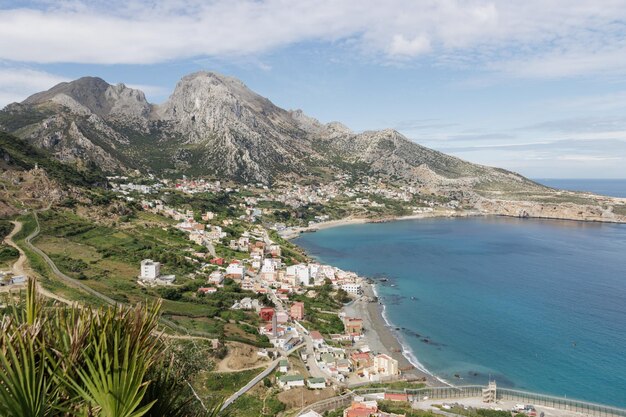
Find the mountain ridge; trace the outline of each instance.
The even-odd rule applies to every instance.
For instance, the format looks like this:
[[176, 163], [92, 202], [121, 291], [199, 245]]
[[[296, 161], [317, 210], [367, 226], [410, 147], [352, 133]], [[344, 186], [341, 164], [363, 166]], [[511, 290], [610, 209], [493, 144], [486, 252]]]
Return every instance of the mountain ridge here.
[[[379, 173], [385, 173], [387, 167], [371, 154], [402, 143], [403, 149], [414, 144], [395, 130], [369, 131], [357, 134], [338, 122], [324, 124], [298, 110], [284, 110], [251, 90], [240, 80], [213, 72], [201, 71], [183, 77], [165, 102], [157, 105], [148, 103], [143, 93], [122, 84], [112, 85], [98, 77], [84, 77], [74, 81], [61, 83], [46, 91], [34, 94], [21, 103], [10, 104], [0, 114], [0, 126], [5, 130], [53, 153], [60, 159], [67, 161], [91, 160], [106, 171], [154, 170], [157, 174], [162, 167], [150, 167], [150, 160], [142, 161], [139, 152], [148, 145], [157, 147], [175, 142], [179, 145], [173, 151], [166, 171], [185, 171], [198, 166], [207, 168], [205, 173], [249, 181], [271, 182], [276, 177], [294, 178], [311, 174], [310, 166], [329, 171], [336, 167], [331, 161], [336, 155], [327, 156], [328, 151], [348, 157], [348, 164], [372, 164]], [[409, 169], [419, 158], [410, 163], [394, 158], [393, 175], [402, 174], [410, 181]], [[451, 173], [439, 166], [432, 166], [432, 170], [445, 176]], [[364, 158], [353, 158], [352, 151], [366, 152]], [[438, 152], [435, 159], [443, 159]], [[472, 164], [462, 163], [466, 169]], [[419, 148], [422, 155], [426, 148]]]
[[[359, 177], [374, 176], [388, 182], [416, 187], [424, 193], [454, 198], [472, 207], [488, 207], [487, 212], [525, 215], [531, 210], [521, 201], [558, 202], [573, 200], [514, 172], [472, 163], [420, 145], [393, 129], [356, 133], [339, 122], [323, 123], [299, 110], [285, 110], [250, 89], [238, 79], [207, 71], [200, 71], [183, 77], [163, 104], [150, 104], [142, 91], [120, 84], [112, 85], [97, 77], [85, 77], [59, 84], [46, 91], [34, 94], [21, 103], [12, 103], [0, 111], [0, 128], [36, 147], [44, 149], [63, 162], [82, 168], [95, 166], [107, 173], [138, 172], [163, 176], [210, 176], [241, 182], [276, 183], [305, 182], [326, 183], [342, 173]], [[612, 210], [593, 211], [594, 218], [612, 217]], [[588, 200], [597, 208], [599, 202]]]

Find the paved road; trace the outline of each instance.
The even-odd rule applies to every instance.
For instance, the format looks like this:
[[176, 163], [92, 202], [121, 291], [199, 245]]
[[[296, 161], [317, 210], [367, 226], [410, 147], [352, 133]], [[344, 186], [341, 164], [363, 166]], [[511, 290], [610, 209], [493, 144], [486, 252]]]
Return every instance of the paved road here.
[[32, 244], [32, 240], [38, 236], [40, 232], [40, 224], [38, 219], [37, 212], [33, 211], [34, 217], [36, 221], [36, 228], [30, 235], [25, 238], [25, 243], [28, 248], [38, 254], [46, 263], [57, 277], [66, 283], [72, 286], [77, 287], [102, 300], [108, 304], [116, 306], [119, 303], [107, 296], [96, 291], [88, 286], [77, 280], [68, 276], [60, 271], [54, 262], [49, 258], [47, 254]]
[[286, 353], [282, 356], [270, 363], [268, 367], [262, 372], [250, 381], [243, 387], [224, 402], [221, 409], [222, 410], [226, 409], [229, 406], [241, 396], [251, 389], [264, 378], [271, 374], [278, 365], [280, 361], [294, 352], [306, 345], [302, 344], [295, 347]]
[[306, 347], [307, 357], [306, 365], [308, 366], [308, 370], [311, 376], [314, 377], [328, 378], [330, 375], [321, 370], [315, 358], [315, 352], [312, 340], [307, 329], [303, 326], [296, 320], [295, 323], [298, 328], [299, 326]]
[[[32, 211], [36, 222], [36, 228], [30, 235], [25, 238], [25, 243], [27, 247], [39, 255], [46, 263], [57, 277], [71, 286], [79, 288], [113, 306], [124, 305], [123, 303], [118, 302], [86, 285], [80, 281], [69, 276], [60, 271], [54, 262], [50, 259], [48, 255], [36, 246], [32, 244], [32, 240], [36, 238], [40, 232], [40, 225], [36, 211]], [[159, 321], [174, 330], [184, 333], [197, 335], [199, 337], [208, 338], [212, 339], [217, 337], [215, 335], [198, 331], [191, 332], [186, 328], [175, 323], [170, 320], [161, 317]]]
[[17, 261], [13, 264], [12, 269], [12, 273], [15, 275], [26, 275], [24, 267], [26, 257], [23, 251], [19, 246], [14, 243], [13, 238], [16, 234], [20, 232], [23, 226], [21, 222], [17, 221], [13, 221], [14, 229], [5, 237], [4, 241], [7, 245], [11, 246], [16, 249], [19, 253], [19, 257]]

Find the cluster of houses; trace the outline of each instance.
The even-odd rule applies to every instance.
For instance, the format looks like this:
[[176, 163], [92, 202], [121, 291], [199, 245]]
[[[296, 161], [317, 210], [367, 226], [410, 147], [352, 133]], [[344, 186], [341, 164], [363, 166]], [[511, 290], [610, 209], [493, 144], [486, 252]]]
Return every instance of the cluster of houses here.
[[[283, 311], [277, 311], [273, 308], [263, 307], [259, 308], [259, 315], [265, 324], [261, 326], [260, 332], [268, 336], [271, 342], [275, 347], [288, 351], [304, 341], [310, 345], [308, 350], [300, 350], [300, 356], [305, 363], [314, 364], [326, 377], [318, 379], [305, 381], [304, 377], [298, 373], [287, 373], [288, 369], [279, 370], [286, 373], [279, 382], [280, 388], [287, 389], [306, 385], [310, 388], [324, 388], [327, 382], [333, 381], [341, 384], [350, 378], [357, 381], [382, 381], [397, 377], [400, 373], [397, 360], [385, 354], [374, 354], [366, 347], [356, 350], [348, 349], [329, 344], [324, 336], [318, 331], [308, 331], [298, 322], [305, 317], [304, 303], [297, 301], [292, 303], [287, 313]], [[328, 339], [333, 341], [352, 342], [361, 338], [363, 334], [363, 322], [361, 318], [350, 317], [340, 314], [346, 333], [329, 335]]]
[[[367, 345], [357, 349], [330, 346], [319, 332], [313, 330], [310, 334], [314, 351], [314, 359], [317, 366], [331, 378], [339, 382], [343, 382], [349, 378], [359, 382], [364, 381], [376, 382], [391, 379], [399, 375], [398, 361], [383, 353], [376, 354], [371, 352]], [[354, 342], [360, 340], [363, 335], [363, 321], [359, 318], [341, 315], [345, 331], [343, 335], [333, 334], [328, 337], [334, 342]]]
[[[407, 414], [396, 414], [382, 411], [379, 407], [378, 401], [409, 402], [409, 397], [407, 394], [397, 393], [382, 393], [378, 395], [379, 399], [371, 399], [369, 395], [367, 399], [356, 395], [350, 405], [343, 410], [343, 417], [405, 417]], [[321, 417], [323, 415], [313, 410], [310, 410], [299, 415], [299, 417]]]
[[148, 194], [157, 193], [170, 182], [167, 180], [158, 180], [151, 176], [149, 177], [151, 184], [136, 184], [132, 182], [129, 182], [129, 177], [116, 175], [118, 176], [108, 176], [107, 179], [111, 188], [113, 191], [126, 196], [133, 192], [144, 194]]
[[[184, 175], [183, 178], [176, 181], [174, 186], [176, 190], [189, 194], [193, 194], [207, 192], [219, 192], [223, 190], [222, 185], [220, 181], [213, 181], [202, 179], [189, 179]], [[225, 188], [224, 191], [231, 191], [231, 188]]]
[[291, 368], [288, 359], [284, 359], [280, 361], [278, 371], [282, 374], [277, 378], [278, 384], [281, 389], [286, 390], [293, 388], [303, 387], [305, 386], [310, 389], [322, 389], [326, 388], [326, 379], [319, 377], [310, 377], [306, 378], [298, 373], [290, 373]]
[[262, 198], [266, 200], [280, 202], [290, 207], [297, 208], [309, 204], [323, 204], [339, 197], [353, 199], [352, 206], [357, 207], [383, 207], [385, 206], [362, 196], [367, 195], [372, 195], [396, 201], [410, 202], [423, 191], [420, 186], [406, 186], [398, 187], [386, 184], [376, 177], [360, 177], [356, 180], [350, 175], [337, 175], [332, 182], [325, 184], [308, 185], [292, 184], [280, 184], [271, 192]]
[[[299, 323], [307, 318], [303, 301], [294, 301], [294, 295], [304, 295], [310, 298], [317, 297], [315, 288], [329, 283], [335, 290], [341, 289], [355, 298], [363, 295], [363, 280], [358, 275], [335, 267], [314, 262], [286, 265], [281, 258], [281, 246], [270, 239], [267, 230], [258, 226], [252, 226], [236, 238], [225, 241], [227, 234], [222, 229], [232, 224], [232, 219], [224, 219], [209, 211], [198, 215], [190, 210], [178, 210], [164, 204], [161, 200], [141, 201], [145, 210], [167, 216], [177, 221], [176, 228], [187, 233], [190, 241], [207, 247], [209, 253], [204, 254], [207, 261], [198, 271], [207, 281], [198, 290], [198, 295], [208, 297], [219, 292], [226, 279], [234, 280], [243, 290], [265, 295], [273, 301], [273, 307], [263, 305], [256, 297], [246, 297], [234, 303], [230, 309], [256, 311], [261, 321], [259, 333], [266, 336], [276, 349], [286, 352], [306, 343], [309, 348], [300, 350], [302, 359], [306, 362], [313, 363], [319, 372], [313, 374], [317, 377], [306, 378], [290, 369], [286, 362], [278, 384], [285, 389], [304, 386], [314, 389], [320, 389], [333, 382], [341, 383], [349, 379], [360, 381], [379, 381], [399, 376], [398, 362], [387, 355], [370, 352], [366, 346], [359, 349], [352, 348], [363, 336], [363, 320], [357, 317], [350, 317], [340, 314], [345, 333], [322, 336], [318, 331], [309, 331]], [[147, 259], [142, 261], [139, 281], [144, 285], [171, 284], [175, 281], [175, 276], [161, 275], [159, 262]], [[185, 179], [176, 183], [176, 187], [182, 191], [191, 193], [222, 189], [218, 182], [191, 181]], [[330, 198], [342, 189], [331, 185], [306, 190], [300, 186], [292, 186], [293, 193], [314, 193]], [[226, 259], [216, 256], [212, 246], [216, 244], [222, 244], [232, 250], [247, 254], [244, 259]], [[245, 208], [249, 209], [259, 202], [257, 197], [244, 197]], [[339, 187], [348, 178], [341, 178], [335, 186]], [[246, 215], [255, 217], [258, 213], [253, 210]], [[319, 221], [328, 219], [319, 215]]]

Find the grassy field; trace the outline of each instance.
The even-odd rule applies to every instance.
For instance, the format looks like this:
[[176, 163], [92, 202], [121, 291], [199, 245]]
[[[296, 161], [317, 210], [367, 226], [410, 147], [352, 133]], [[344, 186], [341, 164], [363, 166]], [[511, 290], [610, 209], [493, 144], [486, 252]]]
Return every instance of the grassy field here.
[[229, 416], [236, 417], [246, 417], [250, 416], [267, 417], [272, 417], [278, 415], [280, 412], [285, 410], [285, 405], [273, 396], [269, 396], [266, 398], [260, 398], [256, 396], [245, 394], [238, 399], [228, 408], [229, 412]]
[[[197, 250], [184, 233], [170, 227], [163, 217], [151, 214], [138, 216], [120, 227], [108, 226], [77, 214], [70, 210], [58, 209], [39, 214], [41, 233], [34, 243], [49, 256], [62, 272], [119, 302], [131, 304], [163, 298], [162, 312], [164, 317], [194, 332], [253, 344], [257, 346], [267, 346], [267, 340], [258, 334], [257, 327], [259, 321], [257, 313], [229, 310], [235, 302], [245, 297], [258, 297], [254, 293], [241, 290], [239, 286], [229, 280], [216, 294], [201, 297], [197, 293], [198, 287], [206, 285], [205, 274], [193, 275], [201, 263], [191, 261], [189, 249]], [[173, 273], [177, 276], [174, 285], [148, 288], [137, 284], [140, 260], [150, 258], [162, 262], [162, 274]], [[51, 272], [38, 256], [31, 254], [33, 267], [44, 277], [52, 276]], [[24, 217], [25, 229], [20, 235], [21, 239], [35, 228], [32, 217]], [[92, 302], [74, 290], [65, 293], [68, 298]], [[58, 290], [60, 283], [56, 280], [47, 279], [44, 284], [51, 289]]]
[[166, 263], [162, 273], [176, 273], [180, 283], [184, 282], [188, 272], [193, 270], [193, 265], [184, 259], [183, 250], [189, 246], [187, 241], [175, 234], [168, 236], [160, 227], [145, 227], [140, 225], [127, 230], [121, 230], [96, 224], [67, 210], [55, 210], [40, 214], [41, 234], [36, 243], [39, 248], [46, 252], [62, 271], [71, 277], [82, 280], [86, 284], [98, 291], [118, 301], [128, 303], [140, 302], [157, 295], [154, 291], [137, 286], [136, 278], [139, 273], [139, 263], [143, 258], [171, 259], [172, 263]]
[[211, 372], [205, 372], [200, 375], [194, 386], [199, 396], [208, 400], [217, 401], [227, 398], [241, 388], [262, 371], [262, 369], [255, 369], [246, 371], [236, 372], [221, 373]]

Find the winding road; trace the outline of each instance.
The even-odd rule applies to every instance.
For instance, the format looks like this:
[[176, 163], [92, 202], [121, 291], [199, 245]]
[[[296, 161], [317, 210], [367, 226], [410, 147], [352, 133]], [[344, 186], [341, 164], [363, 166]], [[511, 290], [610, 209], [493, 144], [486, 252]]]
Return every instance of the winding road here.
[[306, 345], [300, 344], [287, 352], [282, 356], [270, 363], [266, 369], [250, 381], [243, 387], [226, 400], [222, 405], [221, 410], [225, 409], [238, 399], [241, 396], [254, 387], [258, 383], [270, 374], [278, 365], [281, 360], [287, 357], [298, 350]]
[[12, 267], [12, 271], [13, 275], [26, 275], [24, 267], [26, 257], [22, 249], [18, 245], [13, 242], [13, 237], [22, 230], [23, 224], [18, 221], [13, 221], [11, 222], [14, 226], [13, 230], [4, 238], [4, 243], [14, 248], [19, 252], [19, 256], [18, 260], [14, 263]]
[[79, 288], [111, 305], [115, 306], [122, 305], [109, 297], [97, 291], [77, 280], [68, 276], [59, 270], [55, 263], [49, 258], [47, 254], [37, 247], [32, 244], [32, 240], [38, 236], [40, 232], [40, 225], [37, 212], [33, 210], [33, 214], [36, 222], [36, 228], [31, 234], [26, 237], [24, 241], [27, 247], [42, 258], [56, 276], [69, 285]]
[[[32, 242], [39, 234], [41, 230], [38, 216], [36, 211], [32, 211], [36, 223], [36, 227], [34, 231], [24, 239], [25, 245], [43, 259], [54, 274], [61, 280], [69, 285], [82, 290], [102, 300], [107, 304], [114, 306], [122, 306], [123, 304], [97, 291], [78, 280], [71, 277], [60, 271], [56, 265], [47, 254], [33, 244]], [[215, 335], [198, 331], [191, 332], [184, 327], [175, 323], [170, 320], [160, 317], [160, 322], [173, 330], [184, 333], [187, 335], [196, 335], [195, 337], [207, 339], [215, 339]], [[26, 257], [22, 249], [10, 239], [23, 228], [21, 222], [14, 222], [16, 227], [7, 238], [9, 243], [20, 251], [20, 259], [18, 259], [19, 267], [24, 272], [24, 265]], [[47, 291], [39, 286], [43, 293], [57, 299], [71, 304], [72, 303]]]
[[[36, 229], [24, 239], [25, 245], [43, 259], [54, 274], [60, 279], [67, 284], [85, 291], [111, 305], [117, 306], [122, 304], [88, 286], [76, 279], [72, 278], [60, 271], [56, 265], [47, 254], [33, 244], [32, 242], [39, 234], [41, 230], [37, 212], [33, 211], [33, 215], [36, 222]], [[222, 406], [222, 411], [239, 398], [272, 372], [283, 358], [305, 346], [305, 343], [295, 347], [269, 364], [268, 367], [225, 401]], [[20, 221], [15, 221], [13, 231], [5, 238], [5, 242], [18, 250], [20, 254], [20, 256], [13, 266], [13, 273], [17, 275], [26, 275], [25, 270], [25, 265], [27, 258], [24, 251], [11, 239], [22, 230], [23, 225]], [[187, 336], [171, 336], [175, 338], [187, 339], [207, 339], [207, 336], [191, 336], [188, 330], [181, 326], [166, 319], [161, 318], [161, 321], [169, 327], [187, 333]], [[70, 304], [71, 302], [55, 295], [41, 288], [43, 295], [51, 297]]]

